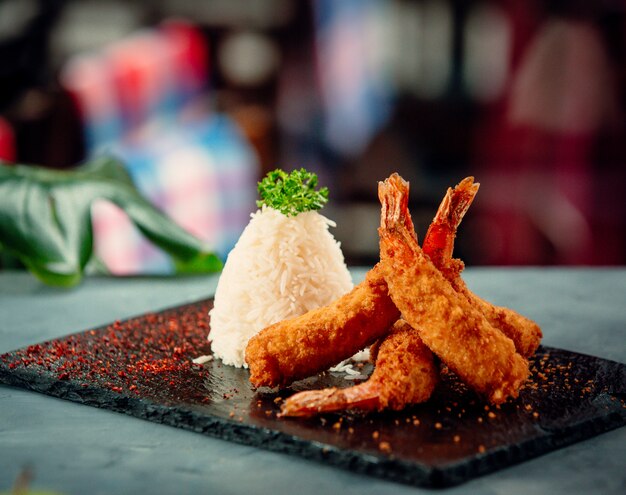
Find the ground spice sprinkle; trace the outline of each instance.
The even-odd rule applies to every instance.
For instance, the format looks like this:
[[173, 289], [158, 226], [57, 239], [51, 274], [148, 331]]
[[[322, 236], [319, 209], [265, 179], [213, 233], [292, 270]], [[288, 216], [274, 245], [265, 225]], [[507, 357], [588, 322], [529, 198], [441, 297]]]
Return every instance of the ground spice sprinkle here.
[[116, 321], [105, 327], [34, 345], [2, 357], [11, 370], [21, 367], [33, 370], [40, 374], [50, 373], [62, 381], [75, 382], [83, 389], [90, 387], [105, 388], [116, 393], [126, 392], [130, 395], [167, 395], [170, 399], [180, 395], [200, 401], [206, 396], [201, 386], [205, 373], [204, 366], [191, 363], [200, 354], [211, 354], [206, 337], [209, 330], [209, 315], [210, 303], [199, 304], [185, 310], [179, 308], [159, 313], [152, 313], [125, 321]]

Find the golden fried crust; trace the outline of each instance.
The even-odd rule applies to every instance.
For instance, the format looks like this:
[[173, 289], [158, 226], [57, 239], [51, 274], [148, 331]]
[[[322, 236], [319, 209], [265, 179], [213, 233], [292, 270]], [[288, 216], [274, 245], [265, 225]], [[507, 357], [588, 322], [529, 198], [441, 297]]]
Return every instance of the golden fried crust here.
[[542, 339], [542, 332], [539, 326], [532, 320], [508, 308], [494, 305], [478, 296], [469, 289], [460, 274], [464, 267], [462, 260], [451, 259], [445, 264], [439, 265], [434, 261], [435, 266], [439, 269], [455, 290], [466, 298], [470, 304], [479, 309], [492, 326], [496, 328], [513, 341], [517, 352], [526, 358], [534, 354]]
[[542, 339], [542, 332], [539, 326], [532, 320], [508, 308], [491, 304], [470, 291], [462, 280], [456, 280], [454, 285], [457, 287], [457, 291], [465, 295], [469, 302], [480, 310], [491, 324], [512, 340], [518, 353], [525, 357], [529, 357], [535, 353]]
[[391, 333], [381, 341], [376, 361], [376, 367], [369, 381], [381, 384], [377, 388], [379, 392], [378, 410], [388, 409], [401, 410], [407, 405], [424, 402], [430, 397], [438, 381], [439, 372], [432, 353], [420, 338], [419, 333], [404, 320], [398, 320], [394, 326]]
[[324, 370], [363, 349], [380, 337], [386, 334], [399, 316], [399, 312], [389, 297], [386, 285], [378, 264], [367, 274], [366, 279], [347, 294], [327, 306], [310, 311], [299, 317], [282, 321], [267, 327], [250, 340], [246, 349], [246, 361], [250, 369], [250, 381], [255, 387], [266, 386], [272, 387], [286, 385], [295, 380], [309, 376]]
[[513, 342], [489, 323], [479, 309], [475, 307], [462, 295], [456, 292], [442, 274], [409, 236], [394, 229], [381, 228], [381, 263], [391, 298], [400, 310], [404, 319], [417, 329], [424, 343], [472, 388], [495, 404], [503, 402], [509, 397], [516, 397], [521, 384], [526, 380], [529, 372], [526, 360], [516, 353]]
[[297, 393], [288, 398], [281, 407], [281, 416], [310, 416], [321, 413], [339, 411], [347, 409], [376, 410], [392, 409], [399, 410], [410, 404], [419, 403], [428, 400], [438, 381], [439, 371], [431, 351], [425, 346], [416, 330], [403, 320], [398, 320], [388, 335], [380, 340], [379, 351], [374, 372], [366, 382], [351, 387], [340, 389], [336, 387], [320, 390], [310, 390]]

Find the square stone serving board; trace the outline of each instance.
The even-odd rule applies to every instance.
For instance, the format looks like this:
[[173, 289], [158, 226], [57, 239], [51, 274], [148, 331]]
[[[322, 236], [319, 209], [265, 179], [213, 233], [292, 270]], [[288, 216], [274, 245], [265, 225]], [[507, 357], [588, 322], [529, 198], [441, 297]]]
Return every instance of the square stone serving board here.
[[302, 389], [352, 385], [343, 374], [326, 373], [298, 382], [285, 390], [254, 390], [248, 382], [248, 370], [225, 366], [215, 359], [202, 366], [190, 364], [193, 358], [211, 352], [207, 339], [211, 299], [136, 317], [0, 355], [0, 383], [22, 388], [239, 443], [307, 458], [356, 472], [419, 486], [449, 486], [514, 464], [626, 424], [626, 365], [559, 349], [541, 347], [532, 359], [532, 378], [516, 400], [497, 408], [489, 407], [448, 372], [430, 401], [399, 412], [331, 414], [310, 419], [277, 418], [282, 399]]

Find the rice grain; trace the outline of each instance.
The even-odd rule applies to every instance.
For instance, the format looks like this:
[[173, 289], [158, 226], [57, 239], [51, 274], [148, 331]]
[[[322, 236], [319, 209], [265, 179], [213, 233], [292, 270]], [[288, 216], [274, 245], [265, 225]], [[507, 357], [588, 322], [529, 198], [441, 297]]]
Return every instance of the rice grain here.
[[298, 316], [308, 311], [328, 304], [352, 289], [353, 283], [342, 254], [340, 245], [328, 230], [336, 224], [315, 211], [303, 212], [294, 217], [288, 217], [270, 207], [264, 207], [251, 215], [251, 220], [228, 257], [217, 285], [213, 308], [210, 312], [210, 337], [213, 354], [226, 364], [238, 367], [246, 366], [244, 360], [244, 352], [249, 339], [265, 327], [284, 319]]

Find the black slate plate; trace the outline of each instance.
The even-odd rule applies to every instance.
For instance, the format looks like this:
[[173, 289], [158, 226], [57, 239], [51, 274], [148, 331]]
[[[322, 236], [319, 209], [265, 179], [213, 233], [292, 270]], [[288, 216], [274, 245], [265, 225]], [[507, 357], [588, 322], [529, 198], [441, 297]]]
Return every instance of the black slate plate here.
[[517, 399], [498, 408], [488, 407], [450, 373], [444, 373], [444, 379], [429, 402], [397, 413], [328, 415], [312, 419], [277, 419], [281, 399], [300, 389], [351, 385], [343, 376], [326, 373], [297, 383], [278, 393], [268, 390], [254, 390], [249, 386], [247, 370], [235, 369], [212, 360], [204, 366], [192, 365], [192, 358], [211, 352], [206, 339], [209, 326], [208, 313], [213, 301], [208, 300], [138, 317], [0, 355], [0, 382], [92, 406], [104, 408], [236, 442], [313, 459], [353, 471], [415, 485], [440, 486], [456, 484], [626, 424], [626, 365], [558, 349], [541, 347], [533, 359], [533, 377]]

